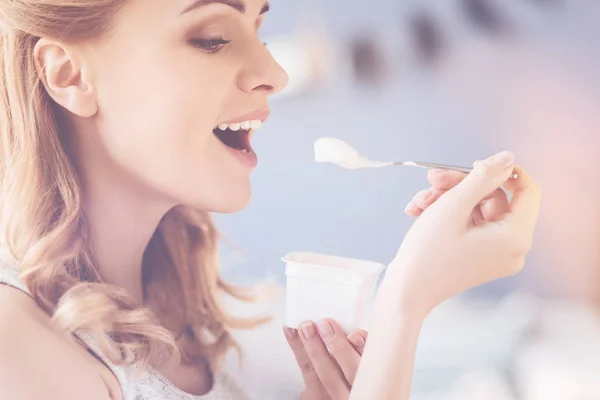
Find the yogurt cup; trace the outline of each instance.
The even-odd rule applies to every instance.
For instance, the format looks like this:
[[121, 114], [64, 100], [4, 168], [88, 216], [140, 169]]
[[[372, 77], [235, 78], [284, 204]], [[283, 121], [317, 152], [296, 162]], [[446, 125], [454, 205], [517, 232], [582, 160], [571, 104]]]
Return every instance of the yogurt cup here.
[[370, 311], [375, 295], [378, 279], [386, 265], [374, 262], [327, 255], [302, 252], [293, 252], [282, 258], [286, 265], [286, 326], [297, 329], [303, 321], [316, 321], [326, 318], [330, 318], [336, 321], [347, 333], [356, 329], [367, 329]]

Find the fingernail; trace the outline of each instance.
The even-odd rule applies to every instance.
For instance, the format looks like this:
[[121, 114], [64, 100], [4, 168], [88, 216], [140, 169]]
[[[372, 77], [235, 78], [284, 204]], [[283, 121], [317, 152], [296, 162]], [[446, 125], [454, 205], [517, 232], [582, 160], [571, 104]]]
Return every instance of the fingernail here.
[[490, 161], [495, 164], [508, 167], [509, 166], [513, 164], [515, 160], [515, 158], [514, 154], [508, 151], [504, 151], [500, 153], [499, 153], [492, 157]]
[[284, 325], [283, 331], [284, 329], [284, 333], [289, 339], [293, 339], [297, 336], [297, 332], [295, 329], [285, 326]]
[[356, 347], [361, 347], [365, 346], [366, 343], [364, 339], [361, 334], [356, 333], [354, 333], [348, 336], [348, 340]]
[[310, 323], [306, 323], [301, 326], [301, 329], [306, 339], [311, 340], [316, 336], [316, 334], [313, 323], [309, 322]]
[[335, 333], [331, 324], [326, 320], [321, 320], [323, 321], [318, 322], [318, 328], [320, 335], [323, 339], [329, 339], [334, 337]]
[[411, 201], [406, 207], [404, 211], [406, 213], [408, 213], [411, 209], [415, 207], [415, 205], [414, 201]]

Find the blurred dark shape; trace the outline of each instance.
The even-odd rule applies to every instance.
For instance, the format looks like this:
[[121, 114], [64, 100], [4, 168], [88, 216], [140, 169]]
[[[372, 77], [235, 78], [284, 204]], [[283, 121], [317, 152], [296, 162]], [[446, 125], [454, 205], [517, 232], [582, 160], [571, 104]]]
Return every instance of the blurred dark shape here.
[[350, 45], [351, 57], [354, 74], [356, 80], [362, 83], [372, 85], [382, 83], [385, 73], [385, 60], [382, 52], [378, 45], [374, 35], [372, 36], [362, 33], [361, 35], [353, 39]]
[[410, 21], [410, 28], [412, 32], [413, 42], [414, 48], [418, 59], [425, 64], [430, 65], [436, 62], [441, 58], [445, 45], [445, 41], [442, 30], [435, 20], [434, 17], [425, 10], [420, 10], [414, 14]]
[[479, 29], [490, 35], [497, 36], [504, 36], [512, 31], [508, 18], [502, 10], [487, 0], [462, 0], [462, 9], [468, 21], [474, 25]]
[[565, 3], [565, 1], [563, 0], [524, 0], [531, 3], [532, 3], [536, 5], [545, 6], [552, 6], [561, 5]]

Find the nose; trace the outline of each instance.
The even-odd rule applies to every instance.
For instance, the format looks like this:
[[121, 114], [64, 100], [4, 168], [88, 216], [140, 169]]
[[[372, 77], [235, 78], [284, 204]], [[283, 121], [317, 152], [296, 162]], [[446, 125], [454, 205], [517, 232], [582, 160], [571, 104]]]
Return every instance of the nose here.
[[287, 85], [289, 81], [288, 75], [278, 62], [274, 58], [264, 44], [257, 41], [256, 45], [248, 52], [248, 62], [245, 68], [241, 71], [238, 81], [238, 87], [243, 91], [247, 93], [258, 92], [262, 92], [268, 95], [276, 93], [284, 89]]

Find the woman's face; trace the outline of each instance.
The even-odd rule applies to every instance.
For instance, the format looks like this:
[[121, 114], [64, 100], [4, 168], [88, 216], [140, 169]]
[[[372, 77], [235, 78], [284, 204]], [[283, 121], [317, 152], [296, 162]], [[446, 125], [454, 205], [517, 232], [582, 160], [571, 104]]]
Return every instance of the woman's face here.
[[[115, 171], [141, 187], [172, 202], [217, 212], [232, 212], [243, 208], [250, 199], [250, 174], [256, 164], [256, 156], [249, 145], [248, 122], [255, 127], [269, 116], [268, 97], [286, 86], [288, 76], [275, 61], [258, 37], [258, 30], [268, 9], [265, 0], [128, 0], [107, 39], [86, 48], [87, 73], [95, 94], [97, 110], [94, 116], [77, 123], [93, 130], [93, 145], [79, 146], [77, 159], [88, 170], [99, 168]], [[77, 133], [79, 143], [89, 140]]]

